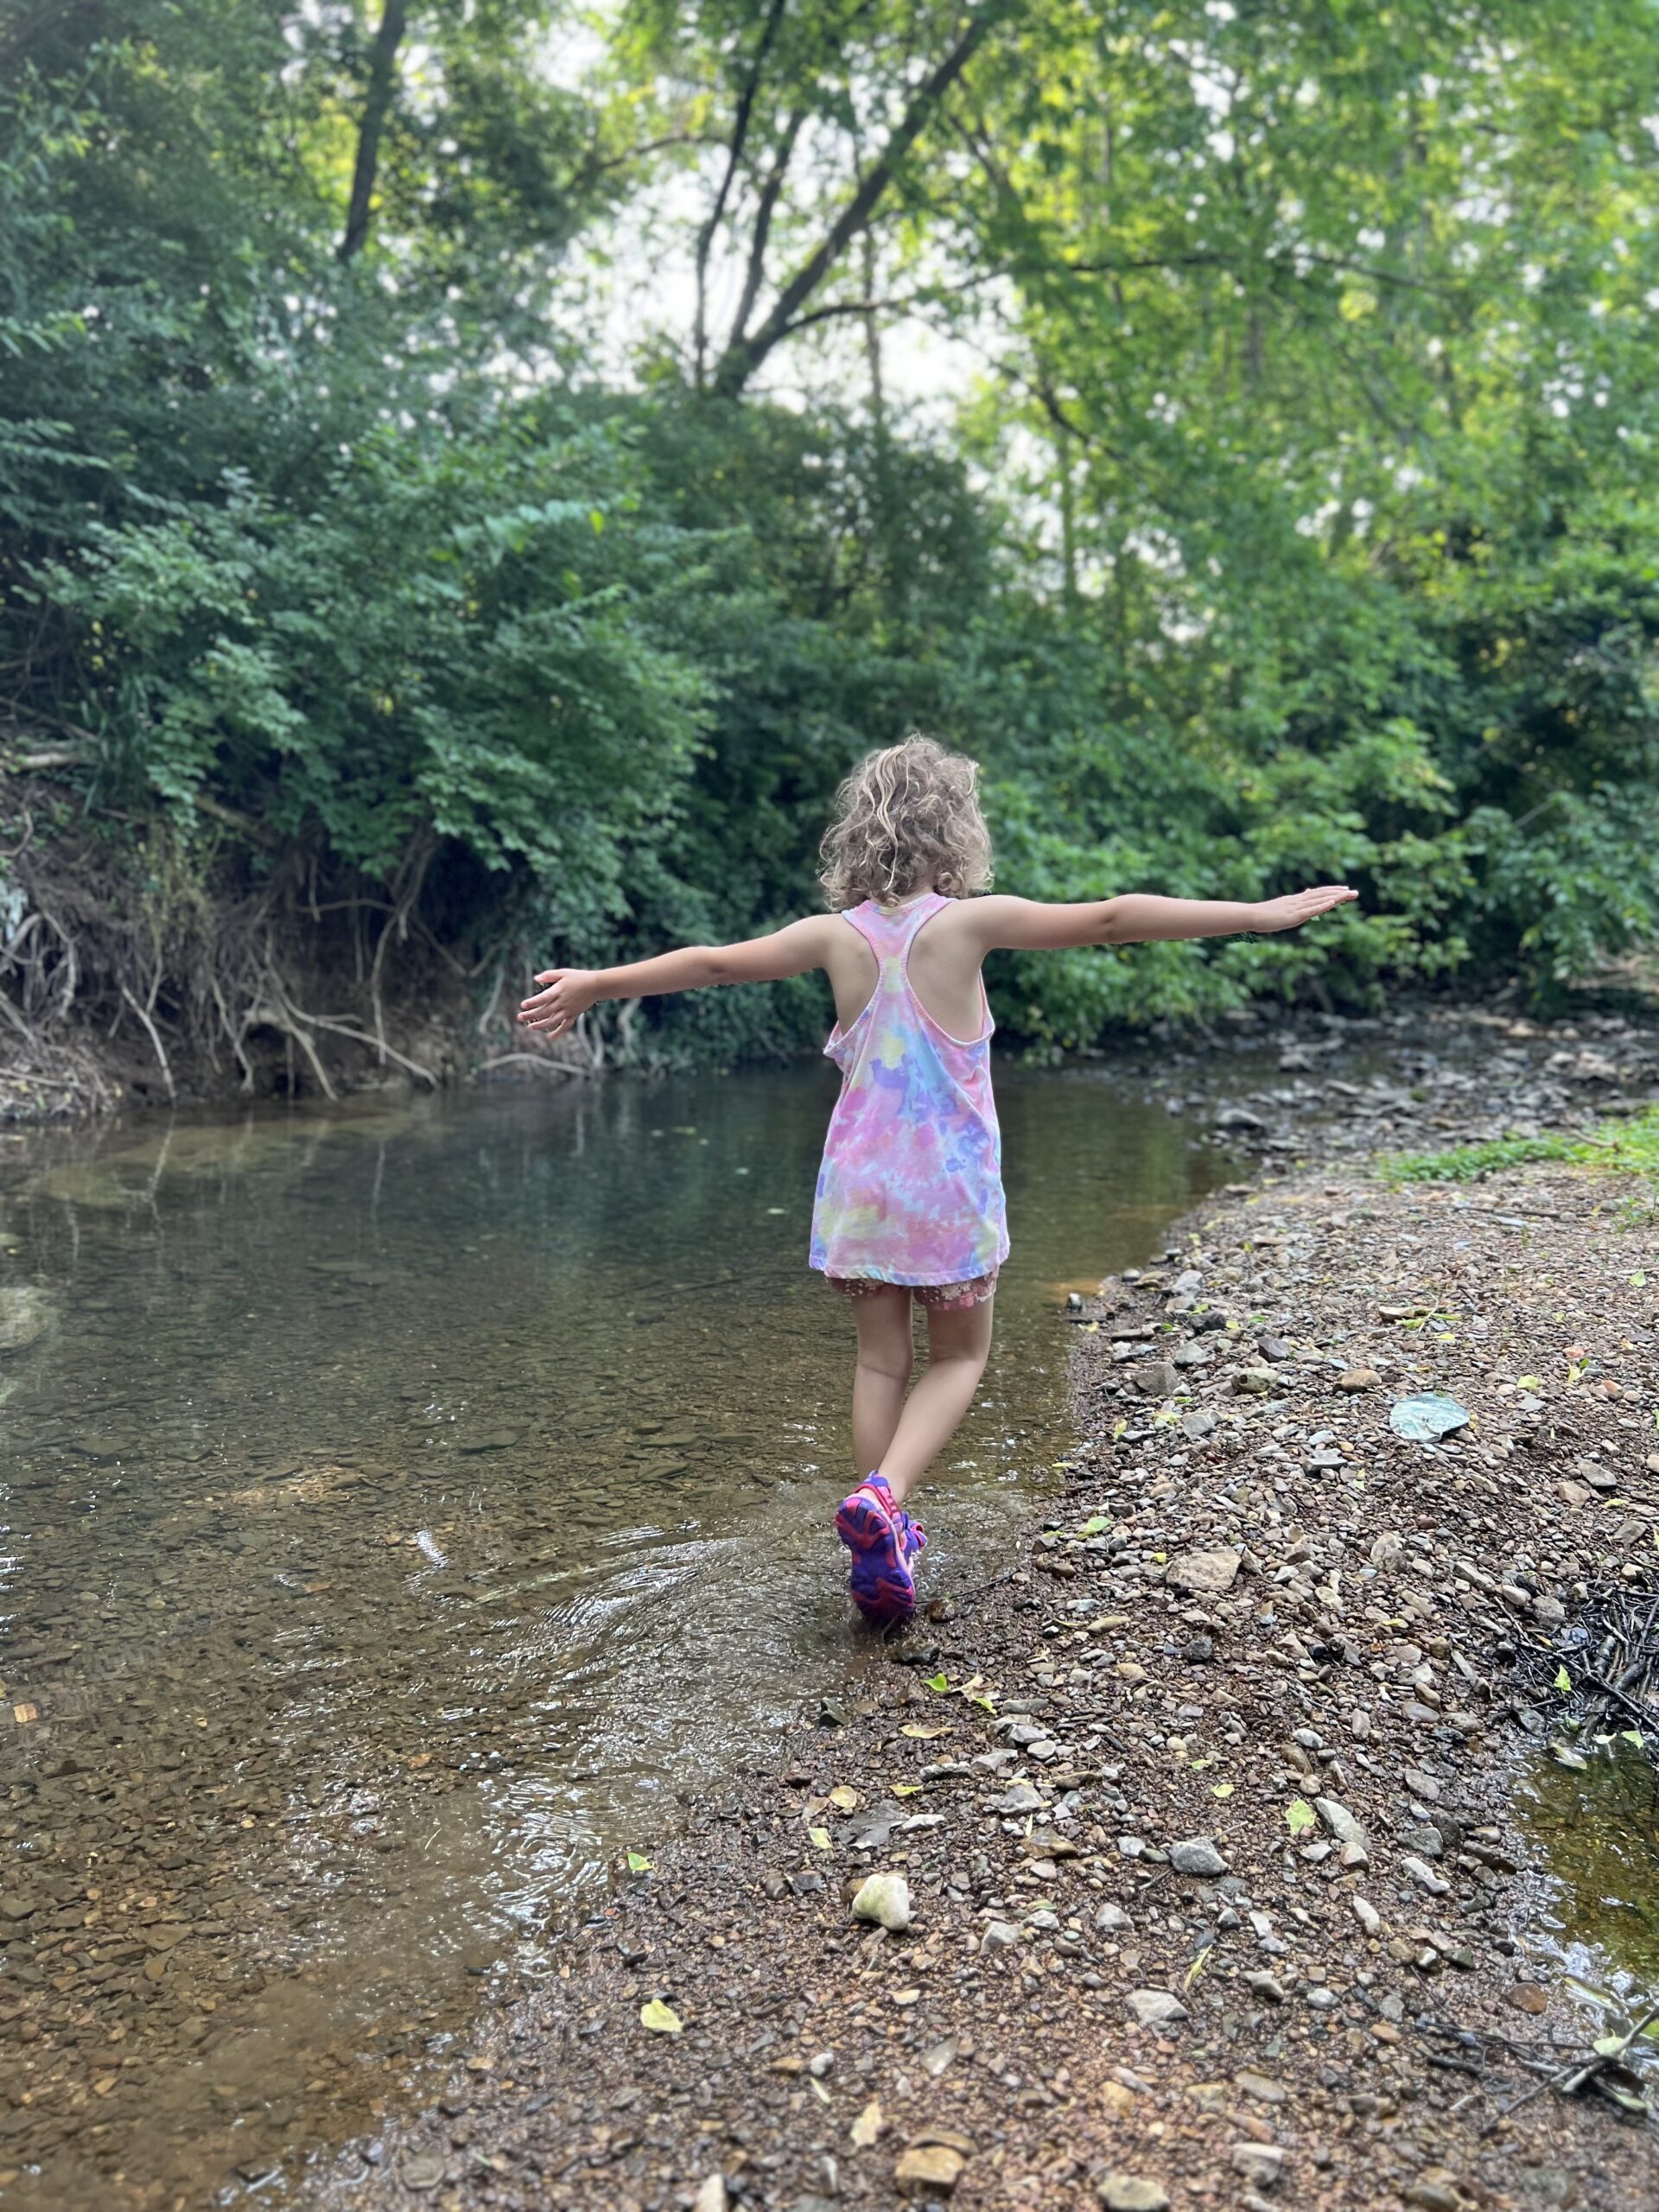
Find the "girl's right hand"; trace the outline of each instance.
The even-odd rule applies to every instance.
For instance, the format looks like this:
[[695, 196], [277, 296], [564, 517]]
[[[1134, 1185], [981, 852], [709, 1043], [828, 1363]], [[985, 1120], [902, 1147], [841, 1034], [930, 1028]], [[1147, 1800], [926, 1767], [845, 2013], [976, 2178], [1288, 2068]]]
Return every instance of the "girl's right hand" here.
[[522, 1001], [517, 1019], [519, 1024], [552, 1038], [570, 1028], [599, 998], [596, 972], [569, 969], [556, 969], [537, 973], [533, 981], [543, 988]]
[[1273, 933], [1300, 927], [1308, 920], [1357, 899], [1358, 893], [1345, 886], [1322, 886], [1260, 903], [1253, 909], [1255, 918], [1249, 926], [1256, 932]]

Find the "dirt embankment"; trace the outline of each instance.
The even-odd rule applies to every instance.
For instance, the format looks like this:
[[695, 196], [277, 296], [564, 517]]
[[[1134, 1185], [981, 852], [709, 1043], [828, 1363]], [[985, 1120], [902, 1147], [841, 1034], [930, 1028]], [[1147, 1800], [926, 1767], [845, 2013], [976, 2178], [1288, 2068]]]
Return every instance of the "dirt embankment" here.
[[[858, 1710], [823, 1715], [707, 1802], [555, 1956], [544, 1988], [481, 2022], [439, 2105], [412, 2129], [349, 2156], [339, 2199], [359, 2206], [748, 2207], [823, 2212], [841, 2203], [1066, 2207], [1532, 2208], [1637, 2212], [1659, 2194], [1655, 2126], [1550, 2085], [1596, 2033], [1530, 1929], [1539, 1892], [1505, 1804], [1541, 1725], [1510, 1662], [1552, 1638], [1595, 1584], [1646, 1577], [1659, 1530], [1654, 1232], [1632, 1186], [1548, 1166], [1458, 1192], [1326, 1173], [1217, 1200], [1185, 1224], [1158, 1270], [1107, 1286], [1076, 1340], [1084, 1441], [1049, 1522], [988, 1591], [961, 1593], [890, 1652]], [[1391, 1433], [1393, 1402], [1429, 1388], [1452, 1394], [1475, 1419], [1436, 1446]], [[906, 1885], [910, 1925], [893, 1932], [855, 1919], [849, 1898], [873, 1871]]]

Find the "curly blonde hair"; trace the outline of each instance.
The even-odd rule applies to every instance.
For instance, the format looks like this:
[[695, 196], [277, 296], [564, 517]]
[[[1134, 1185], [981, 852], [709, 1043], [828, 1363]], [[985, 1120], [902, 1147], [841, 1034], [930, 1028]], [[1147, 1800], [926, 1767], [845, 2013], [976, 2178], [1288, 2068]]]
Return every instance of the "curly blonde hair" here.
[[828, 906], [842, 912], [868, 899], [888, 905], [926, 888], [959, 898], [986, 888], [992, 878], [992, 843], [977, 801], [978, 764], [925, 736], [912, 734], [901, 743], [870, 753], [844, 780], [837, 791], [836, 816], [822, 841], [820, 879]]

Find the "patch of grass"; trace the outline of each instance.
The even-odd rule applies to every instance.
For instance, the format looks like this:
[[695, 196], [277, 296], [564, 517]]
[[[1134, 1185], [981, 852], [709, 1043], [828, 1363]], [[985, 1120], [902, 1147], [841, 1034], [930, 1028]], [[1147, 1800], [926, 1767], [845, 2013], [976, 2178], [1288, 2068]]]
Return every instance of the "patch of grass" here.
[[1500, 1139], [1435, 1153], [1397, 1154], [1382, 1162], [1382, 1173], [1388, 1182], [1465, 1183], [1535, 1161], [1561, 1160], [1595, 1165], [1611, 1172], [1640, 1173], [1659, 1183], [1659, 1107], [1649, 1107], [1633, 1116], [1604, 1120], [1580, 1139], [1560, 1134]]
[[1504, 1138], [1433, 1153], [1398, 1154], [1382, 1162], [1383, 1179], [1392, 1183], [1415, 1182], [1467, 1183], [1495, 1173], [1537, 1160], [1566, 1159], [1571, 1156], [1571, 1141], [1561, 1136]]

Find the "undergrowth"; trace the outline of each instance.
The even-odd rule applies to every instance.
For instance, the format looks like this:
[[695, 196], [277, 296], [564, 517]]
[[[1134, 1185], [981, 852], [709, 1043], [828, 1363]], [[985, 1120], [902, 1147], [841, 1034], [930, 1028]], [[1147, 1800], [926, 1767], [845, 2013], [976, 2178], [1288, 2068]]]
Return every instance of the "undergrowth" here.
[[1382, 1174], [1388, 1182], [1467, 1183], [1534, 1161], [1557, 1160], [1598, 1166], [1609, 1172], [1641, 1174], [1659, 1185], [1659, 1104], [1627, 1117], [1602, 1119], [1593, 1128], [1577, 1136], [1557, 1133], [1531, 1137], [1507, 1137], [1437, 1152], [1395, 1155], [1381, 1163]]

